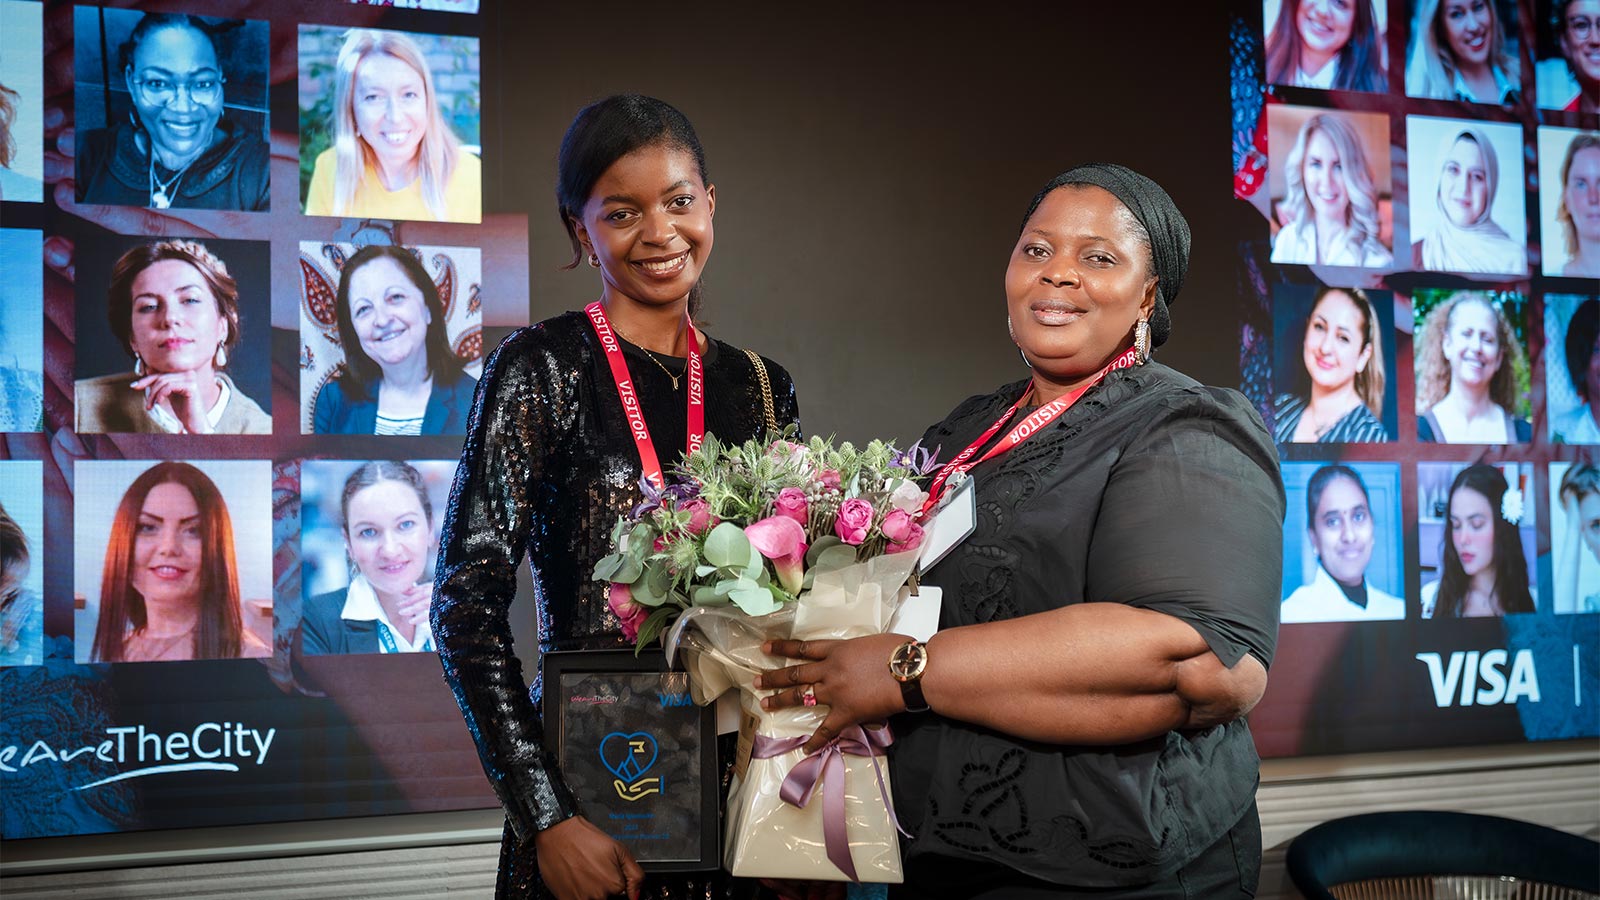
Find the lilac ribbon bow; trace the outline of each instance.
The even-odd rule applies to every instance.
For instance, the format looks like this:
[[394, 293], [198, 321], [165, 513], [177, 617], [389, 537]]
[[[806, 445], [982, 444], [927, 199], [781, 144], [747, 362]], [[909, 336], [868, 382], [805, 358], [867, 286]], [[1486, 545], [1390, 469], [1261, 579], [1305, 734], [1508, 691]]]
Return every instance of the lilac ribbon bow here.
[[[828, 858], [853, 882], [860, 882], [849, 848], [845, 810], [845, 755], [860, 756], [871, 759], [879, 788], [891, 821], [901, 834], [909, 836], [898, 821], [878, 763], [893, 739], [888, 727], [868, 730], [854, 724], [844, 729], [841, 734], [794, 765], [784, 780], [779, 794], [784, 801], [803, 809], [809, 802], [820, 777], [824, 782], [823, 815], [825, 846]], [[753, 741], [752, 756], [761, 759], [773, 758], [803, 747], [809, 737], [778, 738], [757, 734]]]

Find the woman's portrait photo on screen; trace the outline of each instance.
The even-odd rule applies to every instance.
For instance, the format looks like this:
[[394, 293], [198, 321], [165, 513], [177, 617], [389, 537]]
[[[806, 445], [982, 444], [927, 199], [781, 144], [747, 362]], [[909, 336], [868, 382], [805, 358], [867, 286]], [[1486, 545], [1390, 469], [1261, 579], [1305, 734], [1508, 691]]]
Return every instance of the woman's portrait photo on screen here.
[[1393, 224], [1388, 118], [1385, 114], [1335, 111], [1280, 105], [1268, 106], [1269, 152], [1269, 185], [1275, 230], [1270, 260], [1275, 263], [1387, 269], [1392, 267]]
[[271, 464], [265, 461], [89, 461], [75, 463], [74, 553], [76, 659], [80, 662], [135, 662], [270, 656], [272, 651]]
[[1532, 463], [1472, 464], [1418, 462], [1418, 536], [1422, 618], [1483, 617], [1535, 612], [1537, 604], [1536, 571], [1531, 561], [1538, 559]]
[[44, 653], [43, 622], [43, 580], [45, 544], [43, 538], [43, 463], [36, 461], [0, 461], [0, 667], [42, 664]]
[[1542, 270], [1546, 276], [1600, 279], [1600, 132], [1542, 126], [1538, 131], [1539, 202]]
[[478, 223], [482, 218], [482, 178], [480, 156], [480, 78], [477, 38], [323, 26], [301, 26], [299, 33], [300, 159], [304, 211], [307, 215]]
[[1537, 104], [1540, 108], [1592, 115], [1600, 113], [1600, 0], [1536, 0], [1536, 80]]
[[88, 244], [79, 242], [76, 255], [77, 326], [76, 335], [75, 432], [82, 433], [222, 434], [271, 434], [273, 422], [264, 406], [270, 399], [269, 285], [268, 244], [237, 241], [107, 237]]
[[1527, 274], [1522, 128], [1515, 124], [1408, 116], [1407, 121], [1409, 197], [1412, 267], [1419, 271], [1515, 276]]
[[1503, 105], [1514, 105], [1520, 96], [1522, 69], [1518, 54], [1517, 6], [1510, 0], [1413, 0], [1410, 34], [1405, 69], [1405, 90], [1411, 97]]
[[1520, 293], [1467, 290], [1418, 289], [1413, 295], [1415, 401], [1418, 441], [1466, 444], [1522, 444], [1531, 441], [1530, 362], [1526, 353], [1525, 299]]
[[1394, 371], [1393, 333], [1393, 303], [1391, 293], [1347, 288], [1280, 285], [1274, 287], [1275, 359], [1274, 435], [1277, 443], [1367, 443], [1395, 440], [1398, 416], [1393, 379], [1386, 374]]
[[270, 208], [267, 87], [269, 38], [267, 22], [80, 6], [75, 8], [75, 72], [76, 198], [79, 203], [144, 207], [263, 211]]
[[305, 434], [463, 435], [482, 364], [484, 306], [480, 250], [473, 248], [432, 246], [354, 245], [306, 242], [301, 244], [301, 424]]
[[1376, 92], [1387, 91], [1387, 3], [1370, 0], [1264, 0], [1263, 19], [1267, 84], [1308, 88]]
[[1554, 579], [1553, 590], [1553, 608], [1557, 614], [1600, 613], [1600, 469], [1591, 457], [1584, 456], [1573, 462], [1552, 462], [1548, 471], [1551, 494], [1551, 544]]
[[1600, 445], [1600, 366], [1600, 298], [1563, 294], [1547, 294], [1545, 298], [1545, 405], [1551, 443]]
[[0, 433], [40, 431], [43, 426], [43, 237], [40, 231], [0, 228], [0, 301]]
[[0, 0], [0, 22], [4, 23], [4, 40], [0, 42], [0, 202], [41, 202], [43, 193], [43, 45], [41, 4], [19, 0]]
[[1282, 464], [1288, 502], [1284, 546], [1284, 601], [1281, 608], [1282, 623], [1393, 620], [1405, 619], [1399, 464], [1393, 463], [1333, 463], [1289, 462]]
[[429, 652], [435, 651], [429, 623], [434, 565], [442, 516], [456, 468], [455, 461], [343, 461], [309, 460], [301, 465], [301, 549], [303, 604], [300, 631], [300, 651], [306, 655]]

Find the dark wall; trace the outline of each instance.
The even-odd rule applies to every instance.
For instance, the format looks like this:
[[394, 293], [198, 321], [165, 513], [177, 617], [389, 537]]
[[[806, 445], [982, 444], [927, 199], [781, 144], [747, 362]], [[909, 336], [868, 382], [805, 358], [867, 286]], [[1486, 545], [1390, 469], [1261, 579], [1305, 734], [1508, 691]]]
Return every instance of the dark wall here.
[[717, 191], [716, 246], [707, 275], [705, 317], [716, 336], [776, 358], [795, 375], [806, 431], [854, 439], [888, 435], [909, 441], [963, 398], [1024, 376], [1025, 369], [1005, 331], [1002, 276], [1028, 200], [1047, 179], [1076, 163], [1101, 160], [1125, 163], [1153, 177], [1170, 191], [1196, 231], [1191, 274], [1174, 311], [1174, 337], [1158, 357], [1208, 383], [1236, 385], [1238, 340], [1229, 216], [1230, 187], [1227, 12], [1210, 4], [1046, 4], [1013, 11], [995, 3], [956, 8], [892, 3], [786, 7], [716, 0], [677, 7], [621, 3], [486, 7], [484, 55], [486, 84], [503, 86], [497, 109], [486, 91], [484, 159], [504, 193], [485, 202], [533, 212], [530, 239], [532, 305], [536, 320], [597, 298], [598, 278], [589, 267], [558, 271], [571, 254], [553, 207], [555, 155], [564, 128], [582, 104], [626, 90], [659, 96], [684, 110], [700, 131]]

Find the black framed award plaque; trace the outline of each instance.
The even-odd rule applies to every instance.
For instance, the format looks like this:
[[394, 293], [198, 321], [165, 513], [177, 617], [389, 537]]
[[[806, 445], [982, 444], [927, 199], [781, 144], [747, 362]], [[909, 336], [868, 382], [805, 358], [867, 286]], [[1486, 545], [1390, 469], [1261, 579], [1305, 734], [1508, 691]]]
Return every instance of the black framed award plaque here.
[[626, 846], [647, 872], [709, 871], [719, 868], [719, 785], [714, 708], [694, 705], [686, 672], [667, 671], [662, 652], [602, 651], [553, 651], [542, 655], [545, 740], [585, 816], [597, 827]]

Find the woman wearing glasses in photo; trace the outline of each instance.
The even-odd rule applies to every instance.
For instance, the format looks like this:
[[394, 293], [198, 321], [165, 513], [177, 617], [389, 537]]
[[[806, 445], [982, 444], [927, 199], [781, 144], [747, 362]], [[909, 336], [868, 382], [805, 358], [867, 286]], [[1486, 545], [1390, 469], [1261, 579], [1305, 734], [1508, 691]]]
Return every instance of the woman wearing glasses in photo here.
[[1561, 58], [1539, 61], [1540, 106], [1593, 115], [1600, 111], [1600, 0], [1556, 0], [1551, 6], [1550, 25], [1554, 30]]
[[262, 136], [224, 117], [224, 87], [227, 80], [216, 40], [218, 27], [192, 15], [153, 13], [143, 16], [119, 51], [119, 61], [133, 107], [127, 122], [85, 133], [77, 150], [77, 201], [89, 204], [258, 211], [269, 209], [269, 149]]

